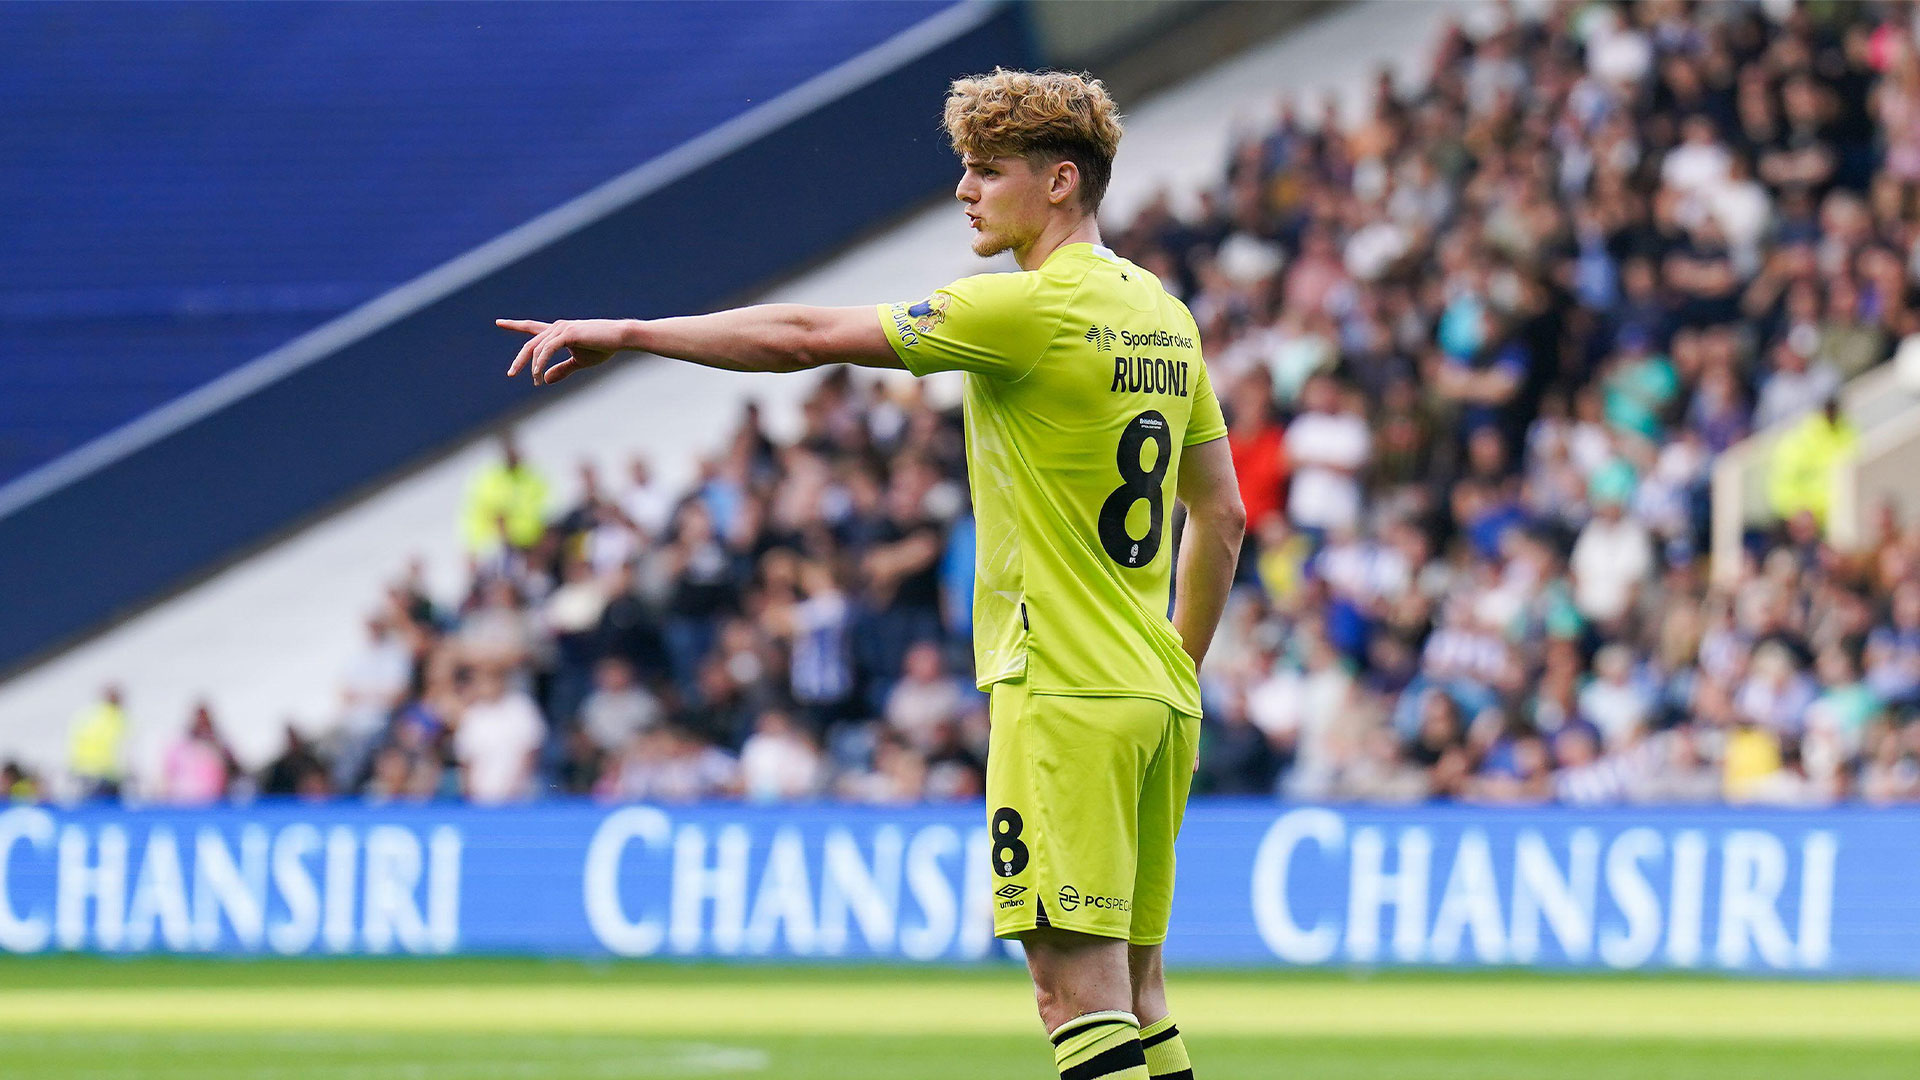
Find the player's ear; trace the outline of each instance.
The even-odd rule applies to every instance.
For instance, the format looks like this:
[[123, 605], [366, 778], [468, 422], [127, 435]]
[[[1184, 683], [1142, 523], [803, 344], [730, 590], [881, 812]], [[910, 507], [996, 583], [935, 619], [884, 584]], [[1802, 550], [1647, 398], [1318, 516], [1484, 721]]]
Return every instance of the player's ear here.
[[1061, 160], [1053, 165], [1049, 173], [1049, 202], [1053, 205], [1063, 205], [1076, 196], [1081, 179], [1078, 167], [1072, 160]]

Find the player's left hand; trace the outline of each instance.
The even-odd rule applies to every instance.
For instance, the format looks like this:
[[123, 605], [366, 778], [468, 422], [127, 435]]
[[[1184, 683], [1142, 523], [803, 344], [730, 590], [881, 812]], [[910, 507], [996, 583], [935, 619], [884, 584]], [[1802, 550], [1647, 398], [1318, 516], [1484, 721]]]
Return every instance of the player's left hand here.
[[[550, 323], [531, 320], [496, 319], [496, 326], [530, 335], [507, 371], [509, 378], [530, 367], [532, 381], [537, 385], [558, 382], [575, 371], [604, 363], [623, 348], [623, 324], [618, 320], [560, 320]], [[553, 359], [564, 348], [570, 355], [565, 359], [553, 364]]]

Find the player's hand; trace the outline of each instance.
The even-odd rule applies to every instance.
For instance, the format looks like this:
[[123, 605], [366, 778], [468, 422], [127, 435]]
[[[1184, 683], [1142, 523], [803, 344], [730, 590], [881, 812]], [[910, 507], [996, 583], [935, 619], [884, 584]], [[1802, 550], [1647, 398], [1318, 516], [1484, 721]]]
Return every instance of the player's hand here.
[[[623, 324], [618, 320], [561, 320], [550, 323], [530, 320], [497, 319], [496, 326], [530, 335], [507, 371], [509, 378], [530, 367], [532, 381], [537, 385], [557, 382], [578, 370], [602, 364], [623, 348]], [[568, 357], [555, 363], [554, 359], [563, 348], [569, 353]]]

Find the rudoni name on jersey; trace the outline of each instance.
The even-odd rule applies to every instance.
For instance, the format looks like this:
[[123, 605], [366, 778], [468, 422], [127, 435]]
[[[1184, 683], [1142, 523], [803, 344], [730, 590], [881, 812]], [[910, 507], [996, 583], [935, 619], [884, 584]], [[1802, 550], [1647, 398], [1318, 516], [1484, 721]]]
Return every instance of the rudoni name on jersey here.
[[1116, 356], [1110, 393], [1145, 393], [1164, 394], [1182, 397], [1188, 397], [1188, 362], [1184, 360], [1170, 360], [1158, 357], [1142, 357]]

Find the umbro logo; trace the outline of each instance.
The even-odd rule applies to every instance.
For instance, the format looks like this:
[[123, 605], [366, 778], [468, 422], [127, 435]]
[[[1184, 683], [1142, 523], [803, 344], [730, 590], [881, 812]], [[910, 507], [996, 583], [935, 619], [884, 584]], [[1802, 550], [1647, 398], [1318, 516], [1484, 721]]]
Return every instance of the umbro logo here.
[[1009, 883], [996, 890], [995, 895], [1008, 899], [1014, 898], [1028, 890], [1026, 886]]
[[1094, 345], [1098, 351], [1112, 351], [1117, 335], [1111, 327], [1105, 326], [1091, 326], [1083, 337]]

